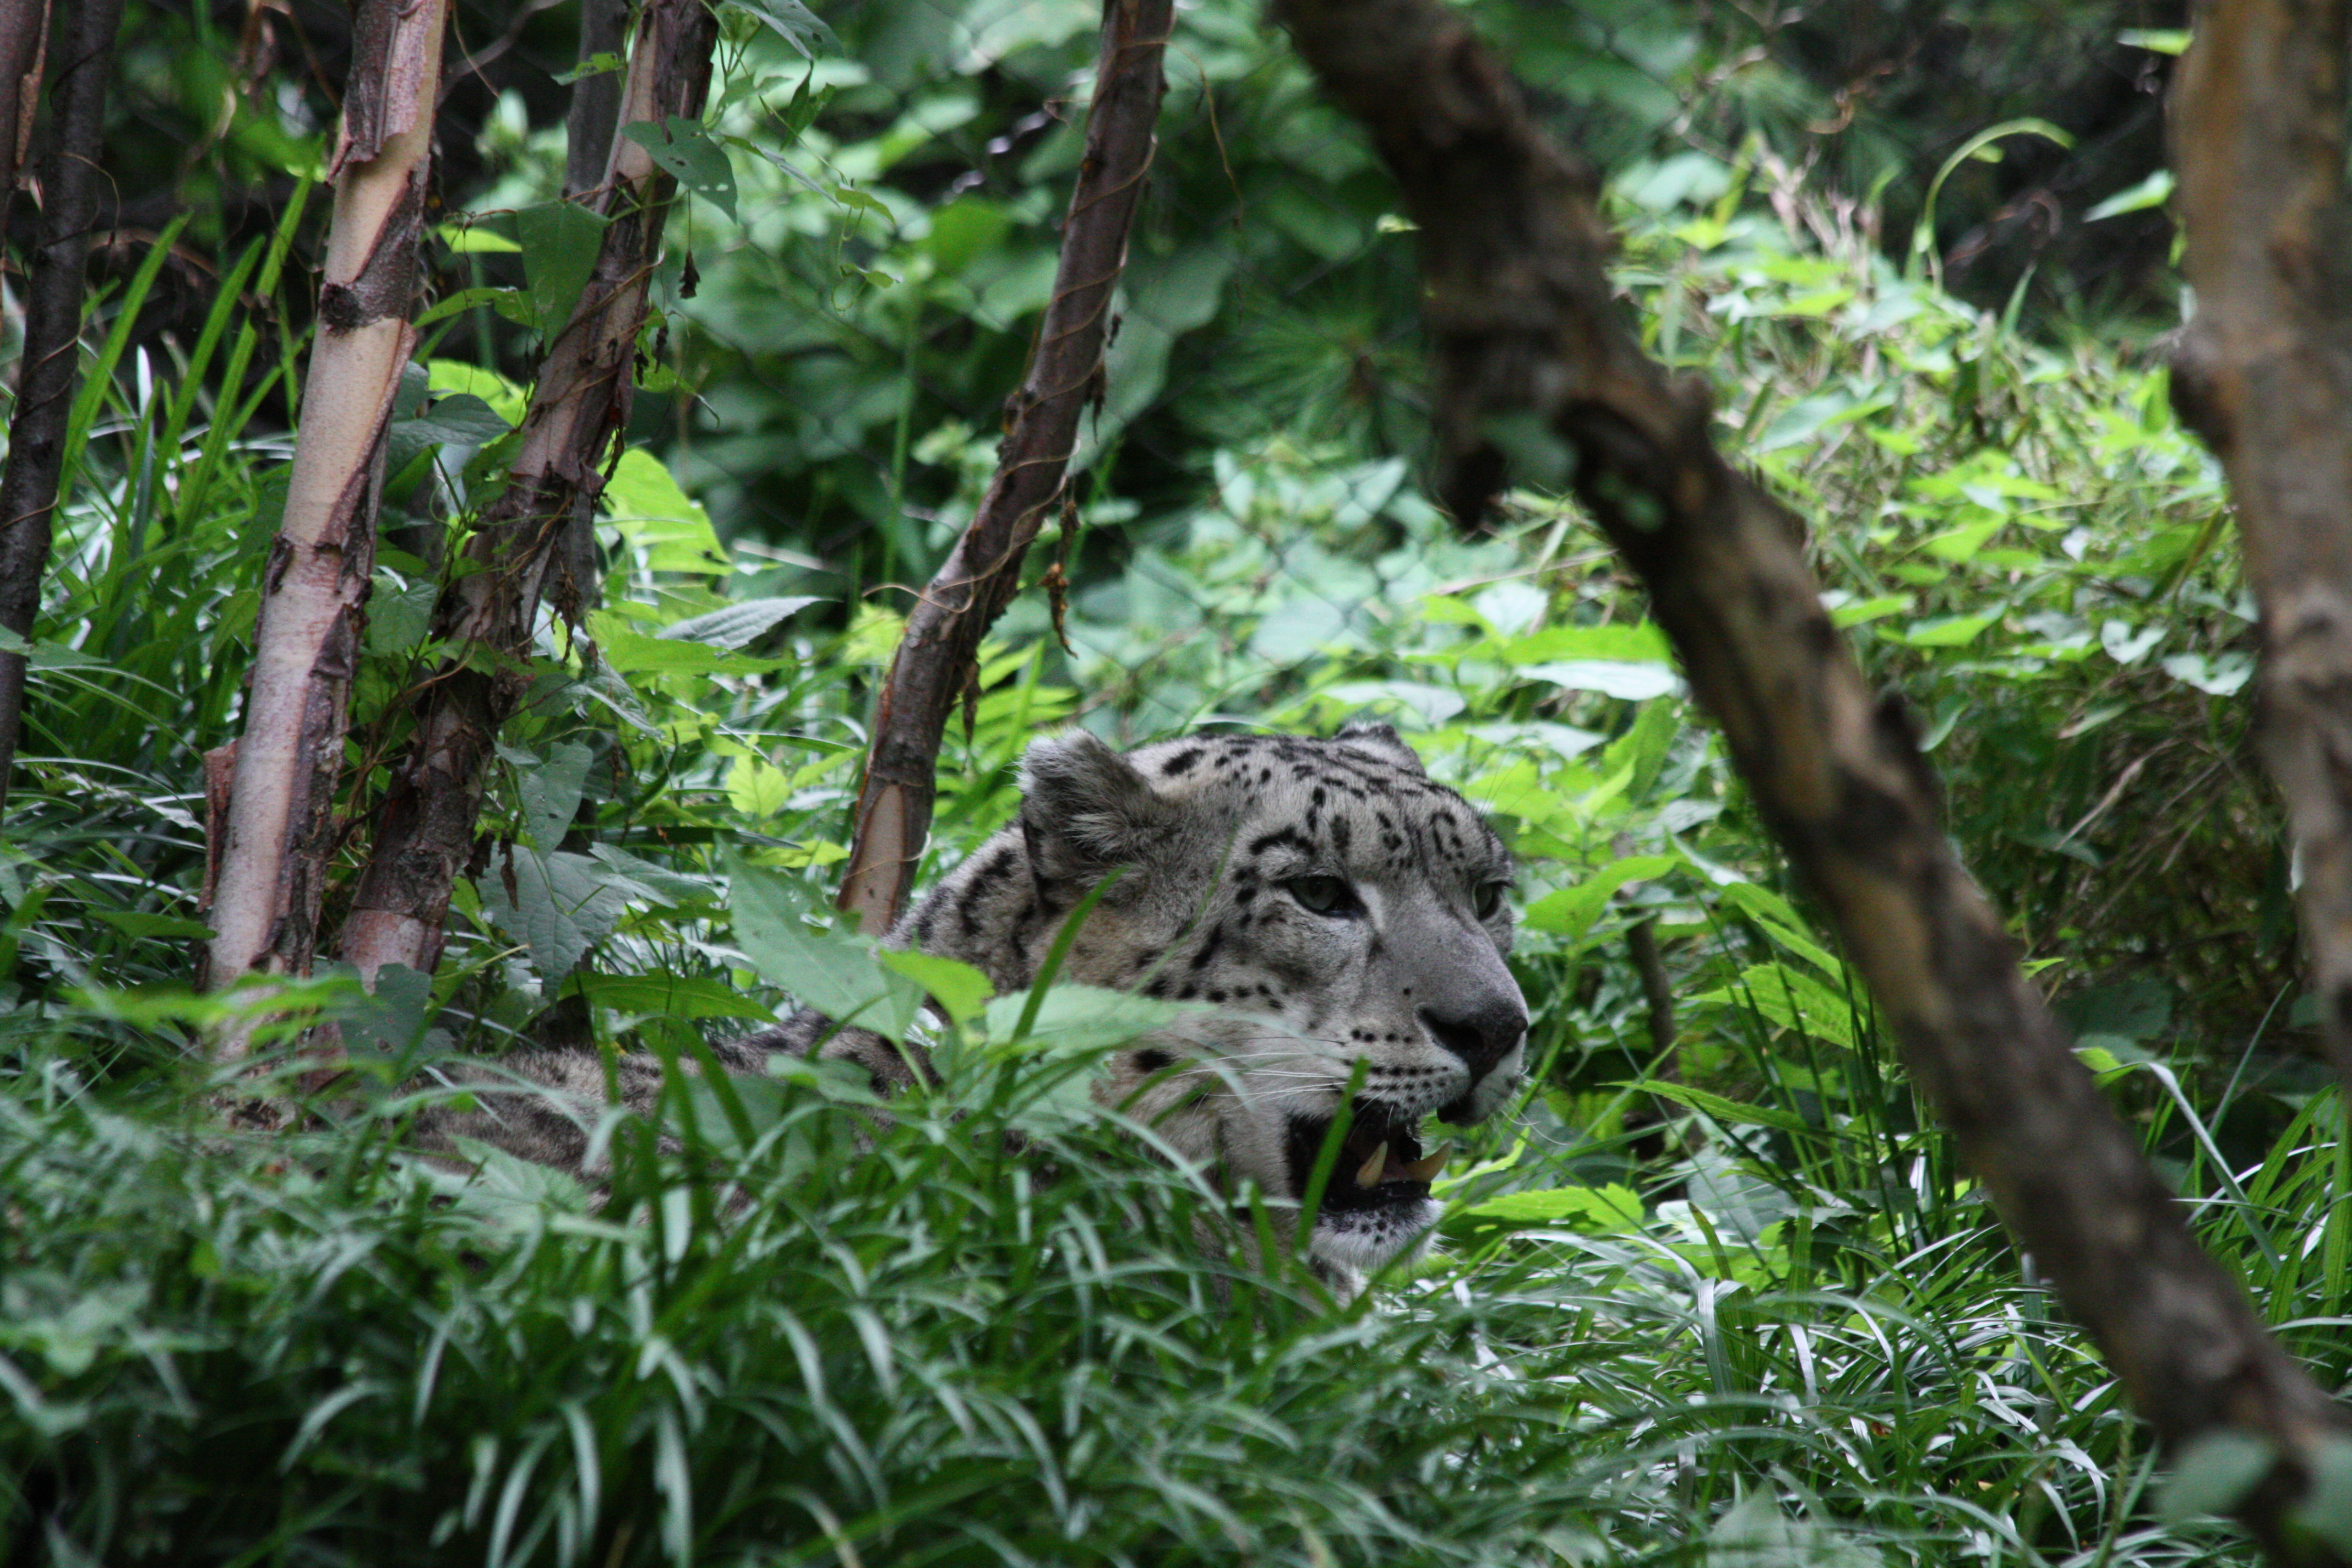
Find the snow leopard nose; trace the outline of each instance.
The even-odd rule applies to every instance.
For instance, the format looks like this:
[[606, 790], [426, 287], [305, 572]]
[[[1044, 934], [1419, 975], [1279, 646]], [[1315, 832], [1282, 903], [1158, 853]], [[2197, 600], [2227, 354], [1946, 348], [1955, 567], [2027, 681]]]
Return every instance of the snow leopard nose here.
[[1470, 1069], [1473, 1083], [1480, 1080], [1520, 1043], [1529, 1022], [1523, 1004], [1517, 997], [1495, 995], [1456, 1009], [1420, 1008], [1419, 1016], [1436, 1042], [1461, 1058]]

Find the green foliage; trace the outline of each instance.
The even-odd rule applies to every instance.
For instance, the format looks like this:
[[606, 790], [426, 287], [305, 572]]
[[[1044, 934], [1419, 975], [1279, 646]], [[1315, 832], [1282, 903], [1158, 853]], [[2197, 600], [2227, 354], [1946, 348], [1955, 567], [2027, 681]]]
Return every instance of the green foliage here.
[[[339, 1022], [354, 1069], [297, 1137], [237, 1129], [185, 1062], [193, 1033], [248, 998], [192, 995], [187, 942], [202, 935], [204, 754], [233, 735], [289, 443], [274, 415], [298, 377], [299, 202], [225, 265], [216, 303], [169, 353], [137, 339], [165, 246], [101, 301], [49, 605], [36, 633], [32, 738], [0, 830], [0, 1535], [14, 1561], [1947, 1563], [2245, 1561], [2201, 1510], [2222, 1506], [2231, 1457], [2199, 1457], [2160, 1508], [2149, 1457], [2100, 1364], [2008, 1246], [1920, 1105], [1832, 942], [1789, 885], [1660, 638], [1574, 507], [1530, 481], [1496, 536], [1461, 540], [1416, 487], [1411, 237], [1364, 152], [1270, 50], [1253, 5], [1184, 11], [1159, 164], [1079, 505], [1049, 552], [1073, 584], [1023, 597], [985, 650], [968, 727], [951, 725], [928, 877], [952, 864], [1011, 812], [1022, 749], [1041, 730], [1077, 721], [1121, 742], [1195, 724], [1323, 729], [1362, 710], [1491, 812], [1522, 858], [1517, 966], [1537, 1019], [1525, 1104], [1468, 1139], [1443, 1187], [1445, 1247], [1349, 1309], [1254, 1255], [1287, 1218], [1205, 1205], [1197, 1173], [1160, 1164], [1084, 1092], [1098, 1052], [1158, 1016], [1083, 987], [993, 998], [975, 973], [912, 955], [876, 954], [826, 916], [868, 707], [900, 624], [890, 584], [920, 581], [971, 512], [1048, 287], [1074, 118], [1039, 110], [1083, 89], [1094, 8], [877, 3], [834, 19], [776, 0], [736, 16], [711, 123], [643, 130], [692, 192], [646, 334], [642, 443], [604, 490], [602, 604], [549, 622], [439, 972], [387, 974], [373, 997], [330, 964], [278, 1000], [280, 1069], [300, 1026]], [[1759, 142], [1730, 157], [1653, 133], [1709, 68], [1708, 43], [1652, 8], [1475, 6], [1535, 73], [1623, 115], [1614, 213], [1629, 232], [1622, 276], [1651, 347], [1717, 393], [1719, 437], [1810, 519], [1833, 616], [1943, 769], [1953, 826], [2110, 1094], [2293, 1346], [2339, 1382], [2352, 1257], [2341, 1109], [2308, 1058], [2274, 816], [2243, 738], [2251, 625], [2211, 465], [2171, 422], [2159, 371], [2093, 343], [2026, 337], [1879, 256], [1867, 212], [1803, 189]], [[444, 230], [446, 285], [403, 390], [363, 658], [331, 931], [421, 679], [464, 651], [431, 637], [431, 609], [523, 405], [513, 357], [574, 295], [591, 239], [520, 104], [485, 127], [498, 180]], [[566, 1030], [675, 1064], [707, 1058], [707, 1040], [812, 1001], [896, 1037], [937, 996], [940, 1091], [877, 1116], [863, 1084], [781, 1062], [770, 1079], [678, 1077], [660, 1142], [607, 1129], [610, 1188], [600, 1194], [484, 1149], [465, 1170], [403, 1152], [407, 1121], [457, 1088], [444, 1065]], [[1651, 1034], [1637, 929], [1660, 956], [1677, 1015], [1671, 1050]], [[1757, 120], [1790, 104], [1769, 80], [1724, 85]], [[255, 136], [204, 171], [312, 153]]]

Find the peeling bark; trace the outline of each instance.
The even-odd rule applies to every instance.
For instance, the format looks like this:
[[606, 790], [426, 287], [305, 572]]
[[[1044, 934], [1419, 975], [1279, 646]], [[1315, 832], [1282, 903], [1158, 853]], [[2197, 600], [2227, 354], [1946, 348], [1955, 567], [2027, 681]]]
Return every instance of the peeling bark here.
[[2103, 1350], [2135, 1405], [2170, 1446], [2226, 1427], [2274, 1443], [2280, 1464], [2239, 1508], [2247, 1527], [2288, 1562], [2339, 1561], [2291, 1538], [2286, 1514], [2309, 1480], [2305, 1459], [2318, 1441], [2345, 1430], [2344, 1415], [2271, 1340], [2233, 1279], [2209, 1258], [2017, 963], [2014, 945], [1945, 837], [1935, 783], [1899, 706], [1874, 698], [1822, 610], [1795, 519], [1713, 449], [1706, 391], [1647, 361], [1619, 318], [1603, 268], [1611, 239], [1594, 209], [1594, 175], [1534, 128], [1515, 84], [1457, 16], [1432, 0], [1281, 0], [1276, 13], [1331, 96], [1368, 128], [1419, 226], [1428, 328], [1438, 371], [1444, 497], [1465, 522], [1484, 513], [1513, 460], [1559, 463], [1608, 537], [1643, 578], [1697, 699], [1716, 719], [1762, 816], [1822, 903], [1920, 1082], [2008, 1224]]
[[[96, 159], [103, 127], [105, 88], [123, 0], [82, 0], [59, 21], [58, 58], [51, 81], [50, 144], [43, 167], [44, 206], [32, 260], [8, 455], [0, 480], [0, 628], [29, 640], [37, 611], [50, 546], [76, 377], [88, 247], [96, 219], [100, 176]], [[0, 652], [0, 807], [5, 804], [21, 730], [27, 661], [21, 653]], [[0, 132], [13, 141], [28, 121], [29, 92]], [[46, 16], [46, 7], [26, 7], [21, 19], [33, 24]], [[29, 46], [19, 37], [0, 56], [22, 55]], [[28, 64], [37, 76], [39, 51], [34, 45]], [[0, 184], [0, 206], [5, 204], [8, 185]]]
[[[604, 458], [626, 424], [634, 392], [637, 336], [646, 319], [648, 289], [675, 183], [634, 140], [614, 136], [597, 205], [610, 217], [588, 284], [540, 372], [505, 489], [478, 520], [467, 552], [479, 567], [445, 588], [436, 612], [436, 634], [470, 650], [435, 673], [419, 694], [417, 730], [394, 772], [340, 951], [370, 981], [388, 963], [428, 973], [442, 954], [451, 889], [469, 857], [495, 737], [529, 684], [524, 668], [542, 597], [561, 564], [560, 546], [568, 528], [584, 527], [600, 489]], [[618, 120], [621, 126], [701, 116], [718, 26], [703, 0], [648, 0], [639, 20]]]
[[[352, 73], [331, 174], [336, 193], [284, 515], [263, 578], [254, 669], [235, 761], [212, 916], [215, 932], [205, 967], [208, 983], [227, 984], [248, 971], [288, 975], [310, 971], [332, 839], [332, 809], [373, 566], [386, 435], [400, 379], [414, 350], [419, 254], [431, 178], [430, 153], [447, 16], [444, 0], [370, 0], [355, 16]], [[247, 1037], [234, 1026], [214, 1043], [224, 1060], [244, 1055]]]
[[879, 698], [856, 815], [854, 844], [837, 900], [871, 934], [887, 931], [906, 901], [930, 823], [939, 752], [950, 713], [974, 676], [980, 641], [1013, 595], [1026, 550], [1065, 492], [1067, 468], [1085, 408], [1098, 402], [1111, 300], [1124, 263], [1130, 222], [1150, 163], [1163, 83], [1161, 63], [1172, 17], [1172, 0], [1106, 0], [1095, 93], [1088, 112], [1086, 150], [1065, 226], [1054, 289], [1024, 382], [1009, 401], [998, 469], [970, 525], [914, 606]]
[[2192, 47], [2176, 77], [2170, 126], [2185, 237], [2184, 265], [2198, 302], [2172, 368], [2175, 405], [2222, 461], [2237, 509], [2248, 574], [2260, 607], [2259, 739], [2265, 763], [2285, 802], [2300, 880], [2296, 899], [2328, 1051], [2347, 1094], [2352, 1094], [2352, 214], [2345, 182], [2347, 49], [2352, 49], [2352, 8], [2341, 1], [2224, 0], [2200, 7]]

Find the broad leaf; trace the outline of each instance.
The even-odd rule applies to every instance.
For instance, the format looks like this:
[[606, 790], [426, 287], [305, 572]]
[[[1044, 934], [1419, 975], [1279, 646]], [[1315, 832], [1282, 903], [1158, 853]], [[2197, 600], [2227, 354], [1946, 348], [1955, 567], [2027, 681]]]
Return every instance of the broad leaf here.
[[673, 116], [659, 125], [642, 121], [623, 127], [622, 134], [646, 150], [654, 162], [685, 188], [719, 206], [731, 221], [736, 216], [737, 190], [734, 175], [724, 151], [712, 142], [701, 121]]
[[521, 208], [515, 216], [537, 329], [543, 342], [551, 342], [569, 321], [593, 268], [605, 224], [605, 219], [575, 202], [555, 201]]
[[484, 910], [503, 931], [527, 945], [541, 981], [551, 982], [566, 974], [591, 944], [610, 933], [632, 897], [643, 896], [645, 889], [588, 856], [562, 851], [546, 854], [511, 847], [494, 858], [490, 868], [476, 881]]
[[870, 948], [851, 939], [812, 929], [801, 914], [805, 902], [797, 890], [777, 876], [728, 857], [735, 943], [764, 978], [790, 992], [800, 1003], [843, 1025], [852, 1024], [901, 1042], [923, 1007], [926, 994], [916, 981], [882, 966]]
[[731, 604], [722, 608], [683, 619], [662, 628], [657, 635], [660, 638], [700, 642], [729, 650], [740, 650], [803, 607], [824, 601], [817, 595], [759, 598]]

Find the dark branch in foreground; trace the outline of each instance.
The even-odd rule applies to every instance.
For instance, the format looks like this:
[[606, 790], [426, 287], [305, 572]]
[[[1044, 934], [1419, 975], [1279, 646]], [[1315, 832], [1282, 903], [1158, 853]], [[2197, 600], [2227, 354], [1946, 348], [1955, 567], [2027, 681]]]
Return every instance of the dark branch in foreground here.
[[2175, 83], [2170, 126], [2185, 232], [2184, 269], [2196, 290], [2196, 314], [2182, 340], [2171, 383], [2176, 406], [2224, 463], [2244, 543], [2247, 572], [2259, 602], [2262, 653], [2258, 720], [2261, 751], [2286, 804], [2301, 879], [2296, 900], [2329, 1052], [2347, 1093], [2352, 1093], [2352, 270], [2347, 270], [2346, 55], [2352, 47], [2352, 6], [2232, 0], [2206, 9]]
[[1172, 0], [1106, 0], [1095, 95], [1088, 112], [1086, 151], [1065, 226], [1054, 289], [1024, 379], [1010, 401], [997, 473], [969, 526], [913, 608], [877, 706], [872, 745], [856, 810], [854, 844], [838, 900], [871, 933], [887, 930], [906, 901], [932, 815], [937, 760], [950, 713], [975, 673], [980, 641], [1014, 594], [1024, 553], [1064, 491], [1066, 469], [1086, 407], [1099, 401], [1111, 301], [1124, 262], [1129, 226], [1151, 160], [1153, 132], [1164, 87], [1160, 66], [1171, 22]]
[[[29, 640], [46, 573], [76, 376], [88, 248], [96, 216], [106, 84], [123, 0], [80, 0], [59, 24], [60, 55], [52, 65], [50, 143], [43, 173], [44, 201], [26, 307], [16, 402], [5, 474], [0, 474], [0, 629]], [[22, 724], [26, 661], [23, 653], [0, 651], [0, 806], [5, 804]], [[17, 128], [14, 121], [0, 130], [13, 139]]]
[[1940, 822], [1936, 786], [1900, 708], [1876, 700], [1826, 617], [1791, 515], [1726, 463], [1711, 444], [1706, 391], [1647, 361], [1618, 318], [1603, 268], [1611, 240], [1594, 208], [1595, 177], [1534, 128], [1517, 87], [1456, 15], [1431, 0], [1283, 0], [1277, 12], [1328, 92], [1368, 128], [1418, 225], [1437, 384], [1444, 498], [1465, 521], [1479, 517], [1502, 485], [1507, 459], [1562, 471], [1616, 547], [1642, 575], [1698, 700], [1715, 717], [1763, 817], [1822, 904], [1925, 1088], [2010, 1226], [2105, 1352], [2133, 1402], [2168, 1445], [2232, 1428], [2274, 1444], [2277, 1466], [2238, 1506], [2241, 1518], [2283, 1561], [2340, 1562], [2290, 1522], [2316, 1444], [2344, 1429], [2343, 1414], [2272, 1341], [2234, 1281], [2208, 1257], [2021, 969], [1998, 916], [1953, 856]]

